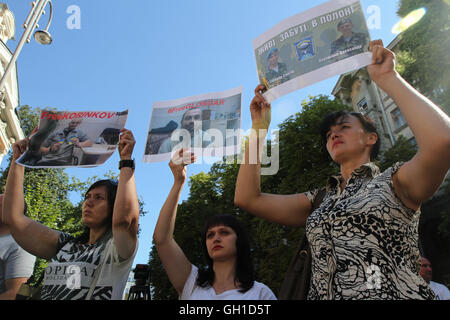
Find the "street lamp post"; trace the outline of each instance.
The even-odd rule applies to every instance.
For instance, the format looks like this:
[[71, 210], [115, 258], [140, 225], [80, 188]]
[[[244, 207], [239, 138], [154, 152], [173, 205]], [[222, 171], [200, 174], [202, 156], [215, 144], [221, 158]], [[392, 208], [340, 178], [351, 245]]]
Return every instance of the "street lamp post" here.
[[36, 41], [42, 44], [49, 44], [53, 41], [48, 31], [52, 18], [52, 4], [50, 0], [38, 0], [31, 3], [32, 7], [23, 26], [25, 30], [13, 55], [1, 79], [0, 84], [0, 92], [2, 92], [6, 81], [11, 71], [14, 66], [22, 48], [24, 46], [25, 42], [29, 43], [30, 41], [31, 35], [35, 28], [38, 27], [37, 23], [42, 15], [45, 14], [44, 10], [47, 4], [51, 5], [50, 6], [50, 14], [49, 21], [45, 30], [40, 30], [36, 31], [35, 36]]

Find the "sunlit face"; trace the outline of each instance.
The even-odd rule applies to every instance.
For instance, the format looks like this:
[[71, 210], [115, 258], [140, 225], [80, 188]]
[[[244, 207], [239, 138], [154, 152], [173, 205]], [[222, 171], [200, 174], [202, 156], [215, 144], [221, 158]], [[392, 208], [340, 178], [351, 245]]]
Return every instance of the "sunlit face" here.
[[185, 113], [181, 123], [181, 127], [193, 133], [195, 125], [195, 122], [202, 121], [202, 111], [199, 109], [194, 109]]
[[428, 259], [421, 257], [420, 275], [421, 275], [424, 280], [428, 283], [432, 280], [432, 269], [430, 261]]
[[269, 58], [269, 67], [274, 68], [278, 65], [279, 53], [278, 51], [274, 52], [273, 52]]
[[343, 23], [343, 24], [339, 26], [338, 31], [339, 31], [344, 34], [346, 34], [352, 31], [353, 25], [351, 22], [347, 22]]
[[377, 139], [376, 134], [372, 133], [367, 133], [364, 129], [360, 121], [355, 116], [349, 115], [337, 120], [336, 124], [332, 126], [326, 135], [327, 142], [326, 145], [328, 151], [331, 157], [335, 162], [340, 163], [353, 158], [360, 158], [365, 152], [370, 160], [370, 152]]
[[109, 214], [109, 205], [107, 195], [107, 188], [104, 186], [100, 186], [91, 190], [86, 194], [85, 199], [82, 205], [82, 220], [85, 225], [90, 228], [95, 227], [99, 227], [103, 225], [107, 219]]
[[221, 225], [220, 225], [209, 228], [206, 234], [206, 245], [209, 256], [214, 261], [226, 260], [231, 258], [235, 258], [237, 254], [237, 246], [236, 248], [237, 235], [233, 229], [227, 226]]
[[71, 121], [70, 121], [69, 125], [68, 125], [71, 130], [72, 128], [72, 130], [79, 126], [82, 122], [82, 120], [80, 119], [76, 119]]

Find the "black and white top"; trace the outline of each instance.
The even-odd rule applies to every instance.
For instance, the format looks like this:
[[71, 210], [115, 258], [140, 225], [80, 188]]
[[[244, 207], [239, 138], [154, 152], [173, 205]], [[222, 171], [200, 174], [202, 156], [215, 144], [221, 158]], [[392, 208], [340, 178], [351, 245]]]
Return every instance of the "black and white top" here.
[[[419, 274], [420, 260], [418, 245], [418, 229], [420, 210], [415, 211], [405, 206], [395, 194], [391, 176], [398, 171], [403, 163], [398, 163], [380, 174], [379, 168], [373, 163], [367, 163], [354, 171], [347, 182], [345, 189], [341, 193], [340, 186], [341, 176], [334, 176], [329, 179], [326, 194], [319, 208], [312, 212], [307, 220], [306, 231], [312, 254], [312, 276], [308, 299], [436, 299], [435, 295]], [[312, 203], [318, 190], [305, 193]]]
[[84, 300], [87, 296], [93, 280], [95, 271], [101, 260], [102, 254], [106, 254], [105, 262], [102, 268], [95, 288], [92, 295], [91, 300], [122, 300], [124, 289], [137, 251], [138, 243], [132, 256], [128, 259], [124, 260], [119, 257], [113, 241], [112, 240], [108, 252], [105, 251], [109, 239], [111, 239], [111, 233], [103, 235], [95, 244], [84, 244], [74, 241], [73, 237], [65, 233], [61, 233], [58, 242], [58, 249], [57, 254], [53, 257], [45, 270], [44, 284], [41, 296], [41, 300]]

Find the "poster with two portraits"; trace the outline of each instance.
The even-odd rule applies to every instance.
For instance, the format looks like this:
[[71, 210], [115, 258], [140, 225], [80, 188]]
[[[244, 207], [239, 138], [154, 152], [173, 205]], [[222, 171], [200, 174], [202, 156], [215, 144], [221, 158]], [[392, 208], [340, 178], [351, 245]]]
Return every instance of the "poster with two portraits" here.
[[370, 38], [362, 6], [359, 0], [332, 0], [288, 18], [279, 23], [253, 40], [253, 46], [257, 67], [258, 78], [261, 84], [265, 84], [268, 90], [264, 94], [265, 98], [270, 102], [284, 95], [328, 78], [346, 73], [366, 66], [371, 63], [371, 54], [368, 49]]

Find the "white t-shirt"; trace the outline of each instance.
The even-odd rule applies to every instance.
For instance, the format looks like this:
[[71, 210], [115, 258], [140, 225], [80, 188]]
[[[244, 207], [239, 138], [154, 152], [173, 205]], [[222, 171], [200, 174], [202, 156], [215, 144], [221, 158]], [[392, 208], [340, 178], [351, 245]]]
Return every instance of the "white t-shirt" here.
[[0, 236], [0, 294], [6, 291], [6, 280], [17, 278], [29, 278], [33, 273], [36, 257], [27, 252], [18, 245], [11, 234], [8, 234]]
[[437, 296], [439, 300], [450, 300], [450, 291], [445, 285], [430, 281], [429, 285], [433, 291], [434, 291]]
[[[45, 270], [44, 284], [41, 296], [41, 300], [85, 300], [88, 293], [94, 277], [95, 271], [107, 246], [109, 235], [105, 235], [94, 244], [83, 244], [74, 241], [73, 237], [62, 232], [59, 238], [59, 245], [65, 243], [52, 259]], [[132, 256], [124, 261], [120, 259], [113, 241], [112, 241], [104, 264], [92, 295], [91, 300], [122, 300], [124, 290], [138, 246], [138, 242]]]
[[255, 281], [253, 287], [244, 293], [239, 292], [239, 289], [228, 290], [220, 294], [216, 294], [214, 289], [211, 287], [204, 288], [197, 286], [196, 282], [198, 273], [198, 268], [192, 264], [191, 272], [186, 282], [181, 295], [180, 300], [278, 300], [269, 287], [259, 282]]

